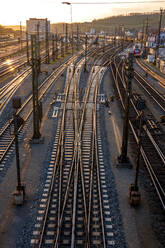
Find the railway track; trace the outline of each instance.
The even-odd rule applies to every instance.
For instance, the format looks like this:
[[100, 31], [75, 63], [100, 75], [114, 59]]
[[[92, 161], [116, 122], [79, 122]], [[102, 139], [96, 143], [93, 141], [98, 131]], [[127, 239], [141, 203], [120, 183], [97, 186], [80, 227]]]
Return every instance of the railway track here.
[[[2, 171], [4, 167], [4, 165], [3, 161], [8, 152], [12, 145], [14, 141], [13, 130], [13, 126], [12, 117], [5, 125], [1, 127], [0, 132], [0, 170]], [[10, 82], [2, 88], [1, 87], [0, 98], [1, 96], [0, 101], [2, 102], [0, 112], [1, 115], [5, 108], [6, 104], [11, 98], [11, 97], [15, 92], [23, 80], [31, 73], [31, 69], [30, 68], [20, 75], [14, 80]], [[44, 81], [39, 87], [39, 101], [42, 99], [54, 82], [63, 72], [65, 70], [66, 66], [76, 59], [76, 55], [71, 58], [67, 60], [69, 61], [66, 62], [58, 68], [48, 77]], [[20, 114], [26, 124], [27, 121], [30, 117], [32, 113], [32, 95], [30, 95], [22, 105], [22, 106], [18, 112], [18, 114]], [[20, 125], [19, 133], [23, 129], [24, 125]], [[95, 53], [95, 49], [91, 51], [90, 50], [88, 54]]]
[[165, 115], [165, 97], [157, 90], [146, 80], [136, 71], [135, 72], [135, 79], [141, 86], [145, 91], [152, 99], [161, 110], [163, 115], [164, 113]]
[[27, 64], [26, 57], [24, 56], [23, 58], [21, 55], [21, 58], [13, 60], [8, 59], [7, 61], [3, 62], [1, 66], [0, 67], [0, 79], [2, 79], [15, 71], [19, 69]]
[[[158, 133], [158, 128], [152, 128], [156, 126], [154, 126], [154, 120], [152, 126], [152, 120], [147, 119], [146, 124], [143, 129], [143, 137], [142, 141], [141, 154], [145, 163], [146, 167], [148, 171], [158, 196], [161, 202], [163, 209], [165, 209], [165, 157], [163, 153], [163, 152], [159, 146], [159, 142], [160, 138], [163, 134], [160, 130]], [[125, 79], [125, 77], [119, 74], [123, 71], [121, 61], [116, 62], [115, 60], [114, 64], [111, 64], [111, 68], [113, 76], [117, 90], [122, 106], [123, 110], [125, 107], [124, 102], [125, 90], [126, 86], [125, 88], [126, 83], [124, 83]], [[136, 108], [136, 103], [137, 97], [133, 96], [130, 102], [131, 102], [130, 111], [130, 118], [129, 123], [136, 142], [138, 141], [137, 134], [137, 127], [135, 123], [135, 118], [136, 120], [137, 115], [139, 115], [138, 111]], [[151, 95], [154, 92], [150, 92]], [[161, 105], [160, 101], [158, 105]], [[118, 65], [115, 64], [117, 63]]]
[[64, 101], [62, 109], [62, 116], [58, 128], [51, 159], [44, 190], [39, 207], [37, 221], [31, 242], [31, 247], [112, 247], [115, 243], [113, 237], [110, 208], [109, 205], [103, 156], [101, 146], [101, 139], [99, 130], [98, 103], [98, 91], [100, 82], [106, 68], [99, 66], [93, 65], [82, 101], [82, 105], [79, 101], [79, 96], [78, 87], [81, 68], [77, 70], [73, 74], [73, 69], [69, 67], [68, 70]]
[[140, 59], [136, 59], [137, 64], [146, 72], [150, 74], [154, 79], [158, 80], [158, 82], [164, 86], [165, 86], [165, 79], [164, 75], [160, 72], [158, 72], [158, 70], [153, 67], [151, 70], [151, 67], [146, 64], [143, 60], [139, 58]]
[[23, 81], [31, 74], [31, 68], [29, 68], [27, 69], [15, 78], [6, 84], [2, 87], [0, 89], [0, 115], [1, 115], [5, 108], [7, 103], [9, 102], [11, 98], [20, 86]]
[[[4, 165], [2, 163], [6, 155], [14, 141], [14, 138], [12, 134], [11, 136], [11, 130], [13, 130], [13, 123], [12, 118], [1, 128], [0, 135], [0, 164]], [[66, 64], [62, 65], [57, 69], [48, 77], [43, 82], [39, 87], [39, 101], [42, 99], [49, 89], [53, 84], [56, 79], [62, 74], [66, 67]], [[20, 114], [24, 121], [25, 123], [29, 119], [32, 113], [32, 95], [30, 95], [22, 105], [22, 106], [18, 112], [18, 114]], [[76, 58], [75, 57], [68, 60], [68, 63], [71, 63], [72, 60]], [[21, 129], [22, 131], [23, 125], [21, 125], [19, 131], [20, 133]]]

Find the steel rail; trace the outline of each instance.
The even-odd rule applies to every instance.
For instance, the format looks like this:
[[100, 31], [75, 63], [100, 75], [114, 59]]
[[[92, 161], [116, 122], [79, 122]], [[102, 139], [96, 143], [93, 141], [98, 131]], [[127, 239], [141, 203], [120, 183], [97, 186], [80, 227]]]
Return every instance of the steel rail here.
[[76, 211], [76, 204], [77, 196], [78, 178], [79, 171], [80, 169], [81, 181], [82, 190], [84, 209], [84, 223], [85, 227], [86, 243], [85, 247], [88, 247], [89, 241], [89, 236], [87, 230], [87, 209], [86, 200], [85, 187], [85, 183], [83, 171], [82, 159], [82, 155], [81, 153], [82, 149], [81, 145], [82, 141], [82, 137], [80, 136], [79, 129], [79, 125], [77, 113], [78, 111], [78, 106], [77, 106], [79, 103], [77, 99], [77, 94], [78, 96], [77, 89], [77, 84], [75, 80], [74, 92], [74, 96], [75, 100], [74, 108], [75, 124], [75, 137], [77, 137], [77, 154], [78, 152], [77, 159], [77, 172], [75, 169], [75, 173], [77, 186], [75, 184], [75, 191], [74, 189], [75, 194], [74, 201], [75, 199], [73, 211], [74, 216], [73, 221], [74, 225], [72, 225], [72, 238], [71, 247], [74, 247], [74, 242], [75, 238], [73, 234], [75, 234], [75, 221], [76, 215], [75, 217]]
[[100, 208], [101, 222], [102, 238], [103, 244], [103, 248], [107, 247], [106, 246], [105, 233], [104, 225], [103, 210], [102, 200], [101, 191], [100, 175], [99, 172], [99, 159], [97, 143], [97, 125], [96, 127], [97, 123], [96, 124], [97, 120], [97, 99], [98, 87], [98, 83], [96, 86], [94, 98], [94, 119], [93, 117], [94, 123], [93, 122], [94, 128], [94, 135], [95, 151], [95, 157], [96, 157], [95, 159], [97, 171], [97, 181], [98, 185], [99, 201]]
[[[54, 82], [65, 69], [66, 65], [62, 65], [48, 77], [44, 81], [39, 87], [39, 90], [41, 90], [43, 86], [44, 89], [42, 93], [40, 93], [39, 98], [40, 101], [42, 98], [46, 93], [52, 85]], [[32, 96], [33, 95], [29, 96], [27, 100], [23, 103], [21, 107], [17, 112], [17, 114], [21, 114], [21, 112], [23, 112], [26, 106], [32, 100]], [[8, 146], [6, 150], [3, 155], [2, 155], [0, 159], [0, 163], [1, 163], [10, 147], [12, 146], [10, 145], [14, 142], [14, 138], [15, 137], [11, 138], [11, 141]], [[9, 123], [5, 125], [5, 128], [3, 128], [0, 134], [0, 136], [1, 138], [3, 134], [9, 127], [10, 129], [10, 123]], [[31, 108], [28, 114], [25, 115], [24, 120], [25, 121], [27, 121], [31, 114], [32, 114], [33, 110], [32, 108]], [[22, 130], [23, 126], [21, 126], [19, 130], [19, 133]], [[70, 61], [71, 62], [73, 58], [68, 60]], [[11, 121], [12, 123], [12, 118]], [[45, 86], [46, 84], [46, 88]]]
[[[141, 153], [147, 168], [152, 181], [155, 187], [155, 189], [157, 193], [163, 208], [165, 211], [165, 199], [163, 201], [163, 197], [164, 199], [165, 197], [165, 193], [154, 170], [153, 169], [151, 164], [148, 159], [143, 147], [141, 149], [142, 153]], [[152, 136], [147, 128], [144, 128], [154, 147], [157, 151], [157, 153], [160, 157], [164, 165], [164, 154], [162, 157], [162, 153], [160, 149], [157, 145], [155, 147], [156, 142], [154, 140]], [[137, 143], [137, 138], [136, 140], [137, 134], [135, 137], [136, 132], [134, 127], [130, 120], [129, 119], [129, 124], [134, 135], [136, 141]], [[114, 77], [116, 88], [117, 86], [117, 91], [120, 91], [117, 78]], [[122, 96], [121, 97], [121, 93], [119, 94], [121, 102], [123, 108], [125, 108]], [[138, 113], [138, 112], [136, 109], [135, 104], [134, 106], [132, 99], [131, 102], [133, 106], [135, 111]], [[112, 65], [111, 66], [111, 70], [113, 70]], [[113, 73], [112, 73], [113, 75], [115, 74]]]
[[144, 62], [143, 63], [141, 59], [136, 59], [137, 64], [145, 71], [147, 71], [151, 76], [159, 81], [164, 85], [165, 85], [165, 78], [164, 78], [161, 76], [157, 74], [157, 73], [150, 69], [150, 67], [148, 67]]
[[[162, 106], [163, 102], [165, 106], [165, 97], [164, 97], [151, 85], [143, 78], [142, 77], [136, 70], [135, 72], [135, 79], [147, 93], [155, 102], [160, 108], [164, 113], [165, 111], [165, 107]], [[152, 94], [150, 93], [148, 89], [147, 90], [146, 85], [145, 87], [146, 84], [149, 88], [150, 89], [155, 93], [157, 97], [156, 97]], [[138, 75], [142, 81], [141, 83], [140, 81], [137, 77], [136, 75]], [[162, 102], [162, 104], [159, 103], [160, 99]], [[145, 83], [145, 85], [144, 84], [142, 83]]]
[[[75, 87], [74, 90], [74, 98], [72, 102], [74, 103], [74, 108], [75, 132], [74, 148], [72, 162], [69, 172], [67, 184], [63, 198], [63, 203], [59, 204], [62, 205], [58, 211], [58, 224], [56, 232], [54, 239], [54, 243], [53, 247], [59, 247], [59, 243], [62, 225], [64, 220], [65, 209], [67, 205], [67, 201], [69, 193], [71, 188], [71, 184], [73, 181], [74, 185], [73, 200], [73, 208], [75, 211], [73, 211], [72, 224], [71, 243], [72, 247], [75, 247], [75, 235], [76, 211], [77, 187], [78, 185], [78, 175], [80, 171], [82, 181], [81, 184], [83, 189], [84, 213], [85, 218], [86, 222], [87, 222], [87, 213], [85, 213], [87, 208], [85, 205], [86, 205], [85, 194], [85, 188], [84, 184], [82, 168], [81, 153], [81, 145], [80, 141], [81, 141], [78, 128], [78, 120], [77, 111], [78, 107], [77, 96], [77, 87]], [[45, 211], [44, 218], [44, 225], [42, 228], [42, 239], [40, 236], [40, 248], [42, 245], [46, 224], [46, 220], [49, 209], [49, 206], [51, 202], [51, 196], [52, 194], [49, 190], [49, 199], [50, 199], [46, 205], [46, 207], [47, 211]], [[65, 133], [64, 132], [64, 125], [61, 124], [63, 128], [59, 128], [61, 129], [58, 147], [60, 146], [60, 148], [58, 148], [58, 156], [62, 157], [61, 156], [61, 152], [62, 154], [64, 152], [63, 148], [62, 148], [64, 144], [63, 140], [64, 136], [61, 132]], [[59, 171], [61, 164], [59, 163], [55, 165], [56, 169], [56, 175], [53, 175], [53, 180], [51, 181], [51, 185], [53, 185], [55, 180], [57, 176], [57, 168]], [[62, 201], [62, 197], [61, 199], [60, 196], [58, 202]], [[88, 242], [86, 247], [90, 247], [89, 242]], [[63, 123], [64, 118], [62, 116], [62, 121]], [[76, 85], [76, 80], [74, 81], [75, 85]], [[66, 96], [66, 89], [65, 91], [65, 98]], [[63, 113], [65, 112], [63, 107]], [[86, 223], [85, 227], [87, 227], [87, 223]], [[52, 192], [53, 190], [53, 186], [52, 187]], [[65, 105], [65, 100], [64, 103]], [[86, 231], [87, 233], [87, 228]]]
[[[67, 85], [65, 92], [65, 97], [63, 107], [62, 117], [61, 122], [60, 135], [58, 145], [58, 153], [56, 157], [55, 168], [53, 175], [53, 177], [51, 181], [48, 200], [46, 207], [46, 211], [44, 217], [44, 222], [43, 224], [39, 242], [39, 248], [42, 247], [42, 243], [43, 243], [45, 229], [47, 221], [47, 218], [51, 201], [52, 197], [54, 184], [57, 173], [57, 169], [61, 170], [60, 171], [59, 188], [59, 197], [58, 214], [58, 218], [57, 223], [58, 221], [58, 227], [60, 227], [60, 223], [61, 205], [61, 196], [62, 178], [62, 166], [63, 162], [64, 144], [64, 125], [65, 121], [66, 107], [69, 91], [70, 84], [72, 79], [72, 77], [70, 81], [69, 79]], [[56, 237], [57, 239], [58, 229], [57, 231]]]
[[[66, 200], [67, 200], [67, 197], [69, 190], [71, 179], [72, 171], [74, 163], [75, 157], [74, 155], [73, 157], [72, 166], [72, 170], [71, 168], [68, 182], [66, 192], [64, 198], [64, 202], [63, 206], [62, 213], [64, 212]], [[44, 225], [42, 229], [42, 237], [40, 237], [40, 247], [42, 244], [42, 242], [45, 228], [46, 224], [46, 217], [48, 213], [49, 206], [48, 206], [50, 203], [50, 200], [48, 202], [49, 204], [47, 204], [47, 211], [45, 212], [46, 214], [44, 216]], [[60, 231], [62, 220], [62, 218], [63, 214], [61, 214], [60, 225], [58, 226], [55, 242], [55, 247], [58, 247], [58, 239]], [[61, 135], [60, 137], [62, 137], [62, 133]], [[58, 154], [62, 152], [60, 150], [60, 152]], [[65, 112], [64, 110], [63, 114]], [[63, 138], [59, 139], [61, 140]], [[51, 185], [53, 183], [52, 181]], [[50, 198], [51, 200], [51, 197], [49, 197]], [[62, 128], [61, 130], [63, 130]], [[58, 214], [60, 214], [59, 212]]]
[[[71, 176], [73, 172], [73, 166], [74, 168], [74, 194], [73, 211], [72, 228], [72, 234], [71, 243], [71, 247], [74, 247], [75, 240], [75, 236], [74, 232], [75, 230], [75, 226], [76, 208], [77, 190], [78, 179], [79, 161], [80, 157], [79, 154], [81, 150], [79, 147], [78, 142], [79, 144], [79, 138], [81, 133], [80, 129], [81, 130], [82, 126], [80, 125], [81, 126], [79, 131], [79, 135], [77, 135], [78, 138], [76, 143], [75, 144], [75, 149], [74, 147], [75, 155], [75, 161], [74, 159], [75, 164], [74, 166], [72, 162], [72, 169], [71, 167], [68, 183], [67, 187], [68, 191], [67, 189], [65, 196], [65, 199], [61, 216], [61, 220], [60, 225], [58, 228], [59, 231], [62, 224], [64, 211], [67, 199], [67, 197], [71, 181]], [[57, 233], [55, 245], [54, 247], [58, 247], [58, 237], [60, 234], [58, 230]], [[77, 112], [75, 115], [75, 119], [77, 119]], [[77, 92], [76, 94], [75, 92], [75, 100], [76, 98]], [[81, 171], [81, 179], [83, 174]], [[84, 187], [83, 185], [83, 190], [85, 193]], [[86, 100], [87, 102], [87, 98], [86, 96]], [[88, 245], [87, 243], [87, 247], [89, 247]], [[83, 195], [85, 196], [84, 192]], [[84, 208], [86, 209], [85, 205]], [[79, 170], [82, 171], [82, 169]], [[75, 105], [76, 107], [76, 102]], [[85, 198], [84, 201], [85, 203]], [[81, 121], [80, 123], [82, 123]], [[87, 94], [88, 96], [88, 93]], [[83, 179], [82, 180], [83, 182]], [[86, 213], [86, 210], [85, 211]], [[86, 220], [86, 217], [85, 218]]]
[[[71, 167], [68, 180], [67, 187], [65, 192], [63, 205], [61, 213], [60, 218], [59, 224], [57, 228], [57, 233], [54, 245], [54, 247], [58, 247], [58, 242], [61, 230], [62, 222], [63, 224], [64, 213], [66, 206], [68, 196], [71, 182], [72, 178], [74, 178], [74, 187], [73, 208], [74, 210], [73, 211], [72, 224], [71, 247], [74, 247], [75, 239], [75, 228], [76, 212], [76, 208], [77, 190], [78, 174], [79, 166], [79, 162], [78, 151], [79, 147], [78, 128], [77, 108], [77, 90], [76, 81], [74, 84], [74, 114], [75, 132], [74, 149], [73, 158]], [[74, 82], [74, 77], [72, 77], [71, 81], [73, 80]]]

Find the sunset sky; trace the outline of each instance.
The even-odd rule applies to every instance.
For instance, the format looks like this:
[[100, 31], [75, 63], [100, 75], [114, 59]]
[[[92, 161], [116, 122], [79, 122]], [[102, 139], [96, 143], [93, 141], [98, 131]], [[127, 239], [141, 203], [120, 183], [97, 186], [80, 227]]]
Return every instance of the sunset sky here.
[[[5, 25], [18, 25], [21, 21], [24, 26], [27, 19], [36, 17], [37, 18], [48, 18], [52, 23], [59, 22], [70, 22], [71, 18], [70, 11], [70, 6], [61, 4], [62, 0], [2, 0], [1, 5], [0, 24]], [[73, 3], [72, 8], [72, 18], [73, 22], [78, 22], [91, 21], [95, 19], [121, 14], [126, 14], [132, 12], [147, 12], [157, 10], [161, 7], [165, 9], [165, 1], [156, 1], [154, 2], [146, 0], [139, 0], [141, 1], [133, 0], [116, 0], [118, 1], [110, 0], [106, 0], [102, 1], [96, 0], [85, 0], [87, 1], [79, 0], [74, 0], [72, 1], [68, 1]], [[84, 3], [93, 3], [100, 2], [98, 3], [106, 2], [113, 3], [111, 4], [74, 4], [75, 2]], [[127, 3], [129, 2], [137, 2], [135, 3]], [[114, 2], [119, 2], [115, 5]]]

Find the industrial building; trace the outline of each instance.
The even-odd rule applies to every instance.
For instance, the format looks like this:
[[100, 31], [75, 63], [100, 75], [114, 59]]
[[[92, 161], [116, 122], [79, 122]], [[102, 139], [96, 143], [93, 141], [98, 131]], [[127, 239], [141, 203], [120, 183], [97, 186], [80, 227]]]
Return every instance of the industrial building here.
[[[28, 34], [29, 35], [37, 34], [37, 27], [38, 25], [39, 35], [40, 39], [44, 39], [46, 34], [46, 32], [50, 33], [50, 21], [47, 20], [47, 18], [45, 19], [30, 18], [30, 19], [26, 21], [26, 31]], [[47, 24], [47, 29], [46, 27]]]

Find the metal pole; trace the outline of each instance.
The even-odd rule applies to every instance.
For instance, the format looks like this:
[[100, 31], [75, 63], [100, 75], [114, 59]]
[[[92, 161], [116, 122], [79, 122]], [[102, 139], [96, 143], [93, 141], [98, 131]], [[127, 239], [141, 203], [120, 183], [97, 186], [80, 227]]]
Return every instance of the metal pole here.
[[79, 28], [77, 23], [77, 52], [79, 48]]
[[71, 22], [71, 40], [72, 52], [72, 56], [73, 54], [73, 33], [72, 20], [72, 4], [70, 2], [70, 8]]
[[31, 53], [32, 61], [32, 81], [33, 99], [33, 139], [39, 139], [41, 136], [39, 129], [40, 124], [39, 117], [39, 111], [38, 94], [38, 63], [37, 48], [36, 39], [36, 35], [31, 35], [31, 49], [32, 55]]
[[37, 47], [37, 58], [38, 62], [37, 60], [38, 66], [38, 72], [39, 74], [41, 65], [40, 52], [40, 42], [39, 29], [39, 23], [38, 21], [37, 28], [37, 45], [36, 43]]
[[115, 30], [114, 41], [114, 46], [116, 46], [116, 33], [117, 31], [115, 26]]
[[66, 53], [68, 53], [68, 26], [66, 22], [66, 32], [65, 39], [66, 49]]
[[145, 54], [147, 58], [147, 46], [148, 32], [148, 16], [147, 18], [146, 27], [145, 34], [146, 32], [145, 41]]
[[48, 33], [48, 21], [46, 17], [45, 24], [45, 30], [46, 34], [45, 35], [46, 41], [45, 45], [46, 43], [46, 62], [48, 65], [49, 61], [49, 46]]
[[70, 33], [71, 40], [72, 54], [73, 56], [73, 35], [72, 22], [72, 3], [70, 2], [62, 2], [62, 4], [70, 5], [70, 11], [71, 21], [71, 25], [70, 23], [71, 27], [71, 35]]
[[26, 32], [26, 40], [27, 54], [27, 63], [29, 63], [29, 47], [28, 36], [28, 32]]
[[130, 165], [129, 163], [129, 159], [127, 156], [128, 139], [129, 127], [129, 108], [130, 102], [131, 88], [131, 84], [133, 77], [133, 54], [129, 53], [127, 64], [125, 70], [126, 68], [127, 84], [126, 98], [125, 107], [125, 114], [123, 126], [123, 132], [122, 141], [121, 154], [118, 158], [119, 164], [126, 164]]
[[61, 56], [64, 57], [64, 48], [63, 41], [63, 37], [61, 37]]
[[85, 40], [85, 58], [84, 71], [85, 73], [87, 70], [87, 38], [88, 38], [86, 33]]
[[18, 137], [18, 131], [17, 118], [16, 109], [14, 112], [14, 127], [15, 143], [15, 147], [16, 159], [17, 175], [17, 189], [19, 192], [22, 188], [21, 189], [21, 184], [20, 169], [20, 165], [19, 152]]
[[162, 14], [163, 10], [161, 7], [160, 12], [159, 26], [158, 29], [158, 38], [156, 47], [155, 58], [155, 63], [156, 65], [156, 61], [159, 55], [159, 51], [160, 39], [161, 25], [162, 21]]
[[58, 39], [57, 30], [56, 33], [56, 60], [58, 57]]
[[52, 57], [54, 61], [55, 57], [55, 43], [54, 45], [55, 41], [55, 37], [52, 33]]
[[139, 171], [140, 161], [140, 157], [141, 141], [141, 137], [142, 125], [142, 121], [143, 113], [144, 112], [140, 111], [139, 120], [140, 120], [138, 133], [138, 137], [137, 152], [136, 167], [135, 181], [134, 186], [135, 186], [135, 190], [138, 190], [138, 179]]
[[20, 23], [20, 50], [22, 50], [22, 29], [21, 20]]
[[143, 22], [142, 32], [141, 43], [141, 50], [143, 48], [143, 44], [144, 34], [144, 20]]

